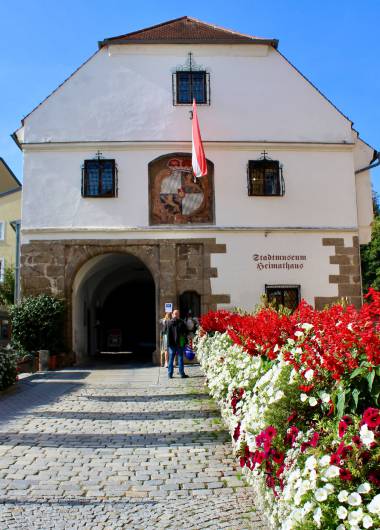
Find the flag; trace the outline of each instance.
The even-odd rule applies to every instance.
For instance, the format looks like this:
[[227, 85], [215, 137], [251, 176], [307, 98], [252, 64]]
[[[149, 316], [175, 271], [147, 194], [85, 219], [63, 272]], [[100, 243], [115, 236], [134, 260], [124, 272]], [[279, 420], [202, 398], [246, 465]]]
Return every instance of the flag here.
[[193, 104], [192, 134], [192, 164], [193, 172], [195, 177], [199, 177], [207, 175], [207, 164], [203, 147], [199, 126], [196, 107], [196, 102], [194, 97]]

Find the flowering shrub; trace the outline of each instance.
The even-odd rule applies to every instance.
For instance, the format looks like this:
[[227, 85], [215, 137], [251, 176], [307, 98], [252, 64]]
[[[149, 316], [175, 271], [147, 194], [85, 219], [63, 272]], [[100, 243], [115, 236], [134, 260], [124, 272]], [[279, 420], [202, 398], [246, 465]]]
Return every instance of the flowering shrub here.
[[223, 416], [230, 430], [234, 446], [247, 479], [257, 489], [257, 497], [273, 528], [306, 530], [318, 528], [339, 530], [380, 527], [380, 412], [379, 408], [380, 350], [380, 294], [372, 290], [365, 305], [359, 311], [337, 305], [318, 312], [303, 302], [293, 316], [279, 315], [272, 309], [263, 309], [255, 315], [238, 315], [224, 311], [210, 313], [201, 318], [201, 325], [206, 334], [197, 338], [197, 353], [208, 381], [210, 391], [221, 407]]
[[17, 355], [11, 350], [4, 349], [0, 351], [0, 391], [5, 389], [12, 385], [17, 379]]

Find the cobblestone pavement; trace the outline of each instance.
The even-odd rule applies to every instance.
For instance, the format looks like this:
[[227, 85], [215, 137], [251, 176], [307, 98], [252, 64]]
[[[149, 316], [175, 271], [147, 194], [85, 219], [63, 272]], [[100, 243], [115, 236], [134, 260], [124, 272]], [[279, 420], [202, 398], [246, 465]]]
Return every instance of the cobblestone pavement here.
[[188, 367], [189, 379], [183, 380], [178, 377], [168, 381], [164, 369], [148, 365], [112, 365], [107, 370], [103, 366], [90, 369], [71, 369], [35, 375], [20, 382], [14, 390], [0, 397], [0, 530], [94, 529], [176, 529], [259, 529], [266, 528], [254, 506], [253, 492], [240, 481], [226, 430], [222, 426], [217, 408], [205, 392], [199, 367]]

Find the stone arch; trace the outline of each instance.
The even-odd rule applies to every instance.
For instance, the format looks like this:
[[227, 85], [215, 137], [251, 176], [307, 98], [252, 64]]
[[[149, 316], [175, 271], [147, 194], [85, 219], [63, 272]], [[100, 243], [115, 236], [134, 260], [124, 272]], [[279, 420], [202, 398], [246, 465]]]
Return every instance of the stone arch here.
[[[69, 313], [68, 318], [68, 329], [71, 333], [71, 342], [79, 361], [84, 361], [87, 357], [103, 351], [107, 351], [106, 325], [110, 328], [120, 328], [120, 335], [123, 339], [119, 351], [133, 350], [136, 354], [136, 341], [133, 346], [132, 337], [136, 336], [141, 318], [135, 315], [143, 312], [147, 323], [139, 326], [147, 340], [148, 336], [153, 348], [151, 353], [155, 353], [157, 342], [157, 322], [158, 298], [157, 279], [151, 269], [141, 257], [145, 252], [135, 252], [131, 249], [119, 249], [116, 253], [111, 246], [102, 249], [93, 249], [91, 258], [88, 252], [82, 253], [80, 259], [68, 263], [68, 267], [71, 274], [67, 278], [67, 297]], [[104, 314], [103, 309], [112, 297], [114, 298], [122, 290], [124, 303], [121, 311], [117, 312], [117, 307], [107, 305], [108, 309]], [[127, 294], [135, 293], [129, 302]], [[113, 320], [109, 320], [113, 308]], [[146, 292], [143, 296], [138, 296], [142, 292]], [[134, 318], [136, 323], [132, 324]], [[139, 348], [141, 351], [141, 340]], [[141, 308], [137, 309], [140, 303]]]

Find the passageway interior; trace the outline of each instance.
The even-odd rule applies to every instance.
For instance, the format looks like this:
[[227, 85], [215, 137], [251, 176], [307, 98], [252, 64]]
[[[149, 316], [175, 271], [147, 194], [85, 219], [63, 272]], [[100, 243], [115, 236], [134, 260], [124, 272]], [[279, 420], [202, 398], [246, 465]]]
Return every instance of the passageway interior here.
[[81, 357], [86, 358], [122, 358], [143, 361], [151, 361], [153, 353], [156, 347], [156, 335], [155, 286], [153, 278], [149, 270], [137, 257], [127, 254], [105, 254], [91, 259], [78, 273], [73, 292], [73, 313], [74, 347]]

